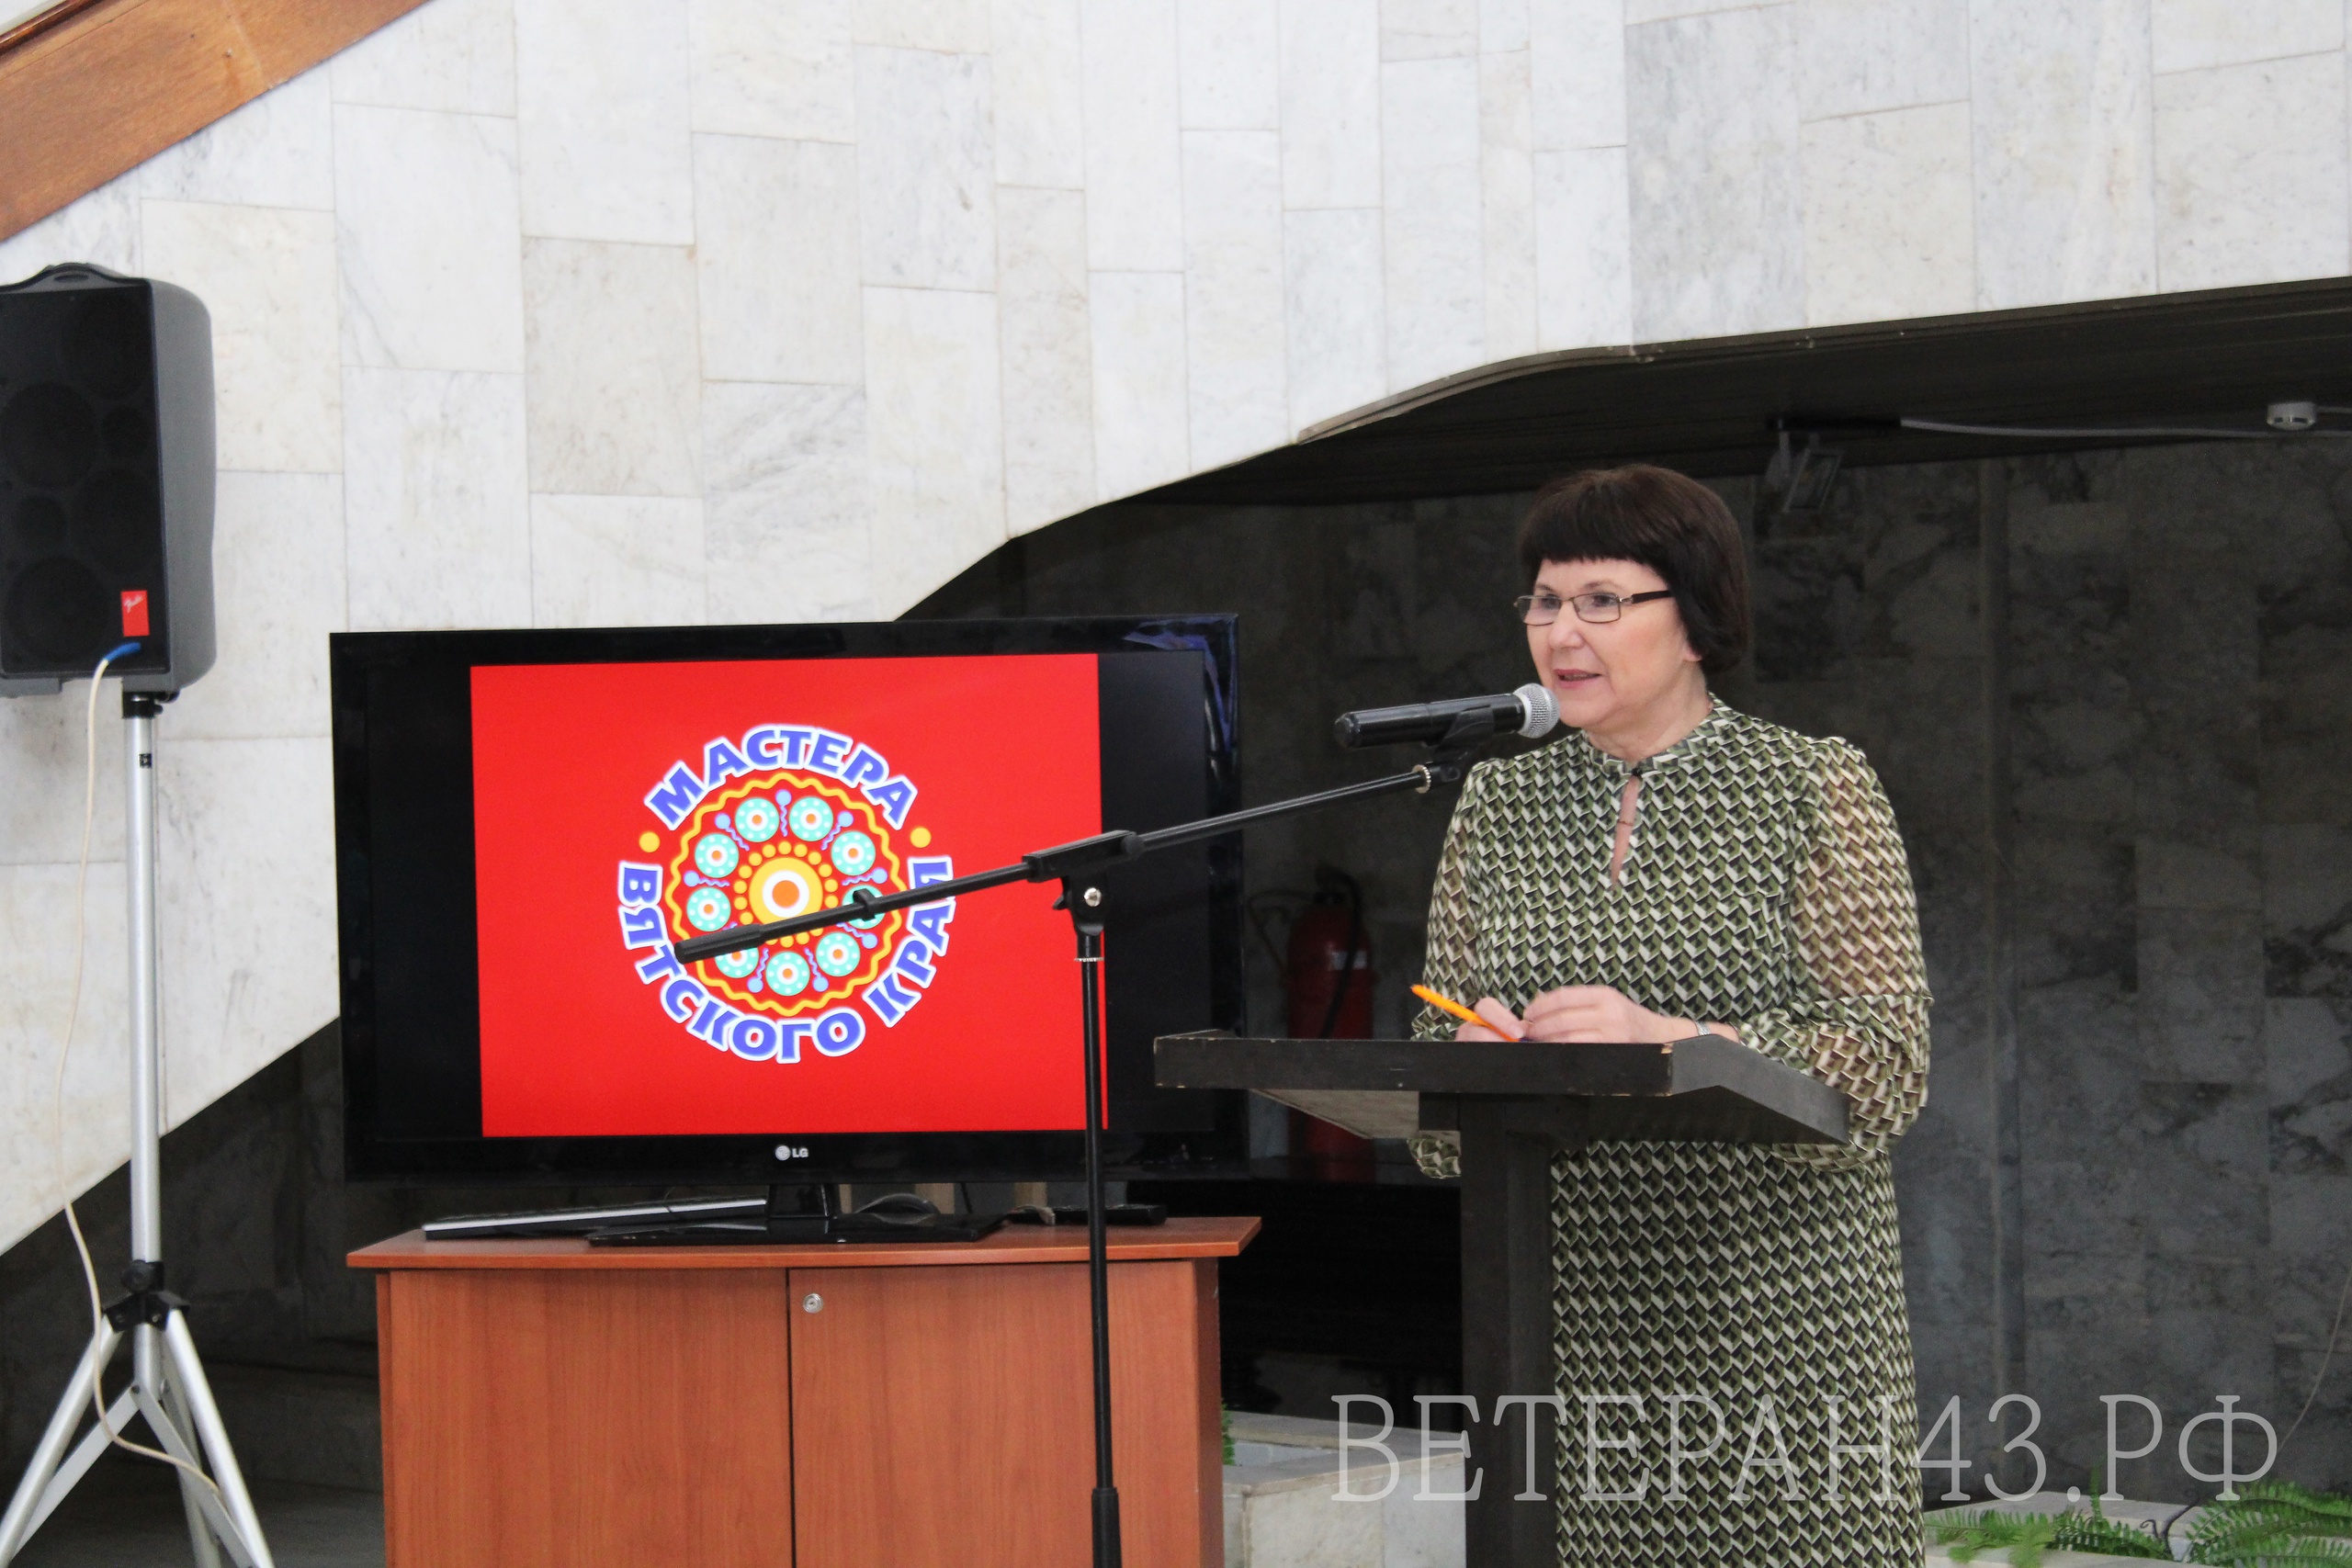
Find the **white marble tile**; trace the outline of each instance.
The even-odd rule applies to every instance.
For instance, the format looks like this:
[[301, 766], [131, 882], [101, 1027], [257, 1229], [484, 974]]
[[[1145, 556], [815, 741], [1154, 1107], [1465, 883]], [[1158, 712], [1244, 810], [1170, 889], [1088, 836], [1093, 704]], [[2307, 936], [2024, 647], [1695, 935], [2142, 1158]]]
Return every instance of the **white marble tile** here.
[[698, 626], [706, 619], [706, 562], [702, 501], [670, 497], [534, 494], [529, 504], [533, 624], [541, 626]]
[[2345, 6], [2338, 0], [2151, 0], [2153, 70], [2161, 73], [2340, 51], [2346, 42]]
[[1623, 145], [1627, 135], [1626, 33], [1623, 0], [1551, 0], [1532, 6], [1529, 21], [1533, 147], [1540, 152]]
[[1283, 444], [1288, 434], [1283, 318], [1283, 245], [1279, 135], [1272, 130], [1186, 131], [1184, 141], [1186, 253], [1184, 313], [1191, 467], [1195, 470], [1232, 462]]
[[[2345, 274], [2352, 265], [2352, 213], [2347, 213], [2346, 124], [2345, 60], [2339, 52], [2164, 75], [2154, 80], [2157, 288], [2169, 292]], [[2329, 135], [2292, 136], [2293, 155], [2281, 155], [2281, 127], [2330, 127]]]
[[[85, 796], [86, 720], [89, 688], [85, 682], [73, 682], [57, 695], [17, 697], [0, 701], [0, 866], [75, 861], [81, 853]], [[91, 852], [95, 859], [119, 859], [122, 854], [121, 720], [117, 685], [109, 684], [99, 694], [96, 723], [97, 782], [93, 809]]]
[[290, 471], [332, 471], [338, 466], [341, 446], [335, 226], [330, 214], [300, 210], [150, 200], [143, 202], [142, 249], [147, 274], [188, 288], [205, 302], [211, 318], [217, 457], [220, 468]]
[[1184, 278], [1176, 273], [1092, 273], [1090, 283], [1097, 499], [1110, 501], [1182, 477], [1189, 469], [1188, 411], [1185, 368]]
[[987, 53], [991, 48], [990, 0], [847, 0], [856, 44], [954, 52]]
[[695, 261], [686, 248], [532, 238], [524, 247], [530, 485], [534, 492], [687, 497], [699, 495], [699, 359]]
[[856, 57], [858, 142], [856, 156], [863, 280], [870, 285], [985, 290], [994, 286], [993, 151], [989, 62], [985, 56], [860, 46]]
[[87, 262], [132, 276], [143, 273], [140, 238], [139, 174], [136, 170], [90, 193], [0, 243], [0, 284], [22, 281], [49, 265], [65, 262]]
[[525, 232], [537, 236], [684, 244], [695, 242], [690, 143], [691, 61], [686, 0], [514, 0], [522, 215]]
[[1657, 22], [1626, 28], [1629, 180], [1635, 335], [1650, 342], [1773, 331], [1801, 324], [1804, 310], [1793, 19], [1787, 6]]
[[991, 17], [992, 49], [990, 58], [994, 107], [997, 179], [1001, 184], [1069, 190], [1081, 189], [1085, 182], [1083, 59], [1079, 0], [994, 0]]
[[1379, 126], [1380, 106], [1379, 20], [1377, 0], [1279, 0], [1282, 122], [1285, 209], [1373, 208], [1381, 202]]
[[516, 111], [514, 0], [432, 0], [391, 22], [333, 57], [329, 65], [335, 102], [510, 117]]
[[1498, 53], [1525, 51], [1531, 47], [1532, 0], [1478, 0], [1479, 49], [1484, 52]]
[[854, 388], [712, 382], [703, 399], [706, 486], [704, 525], [707, 612], [713, 623], [774, 623], [876, 618], [869, 533], [869, 497], [864, 393]]
[[1090, 265], [1096, 270], [1179, 270], [1183, 264], [1178, 59], [1174, 0], [1082, 0], [1086, 180]]
[[328, 71], [321, 67], [308, 72], [254, 99], [153, 157], [138, 169], [140, 195], [146, 197], [327, 210], [334, 207], [334, 187]]
[[175, 741], [158, 748], [157, 769], [159, 969], [166, 1127], [183, 1121], [333, 1019], [339, 1006], [330, 742], [321, 739]]
[[1386, 393], [1385, 293], [1381, 211], [1375, 208], [1292, 212], [1285, 214], [1285, 314], [1289, 365], [1290, 422], [1293, 433], [1377, 400]]
[[338, 245], [343, 281], [343, 355], [348, 364], [416, 369], [522, 370], [524, 355], [515, 130], [512, 120], [436, 112], [339, 105], [334, 111]]
[[1535, 153], [1539, 344], [1545, 351], [1630, 343], [1634, 338], [1627, 154], [1622, 147]]
[[899, 614], [1004, 541], [1003, 432], [996, 302], [990, 295], [935, 289], [866, 289], [866, 422], [871, 493], [871, 535], [876, 608], [887, 616]]
[[1276, 7], [1263, 0], [1179, 0], [1177, 15], [1182, 126], [1188, 130], [1276, 130], [1280, 124], [1279, 30]]
[[353, 630], [516, 626], [529, 624], [530, 605], [525, 378], [515, 375], [352, 368], [345, 370], [346, 435], [345, 457], [348, 622]]
[[1975, 291], [1968, 107], [1964, 102], [1840, 118], [1807, 124], [1802, 135], [1805, 242], [1806, 319], [1810, 325], [1964, 313], [1973, 308]]
[[1084, 197], [1079, 192], [1004, 187], [998, 192], [1000, 246], [998, 294], [1003, 389], [1007, 530], [1015, 535], [1075, 513], [1094, 502], [1092, 395]]
[[1801, 112], [1805, 120], [1965, 99], [1969, 96], [1968, 0], [1797, 0]]
[[1387, 372], [1392, 391], [1416, 386], [1476, 365], [1484, 358], [1485, 292], [1482, 251], [1482, 180], [1478, 62], [1475, 57], [1409, 60], [1384, 65], [1382, 129]]
[[1537, 239], [1529, 52], [1522, 50], [1483, 55], [1479, 62], [1480, 174], [1485, 355], [1489, 361], [1500, 361], [1533, 352], [1538, 345]]
[[1979, 308], [1989, 310], [2143, 294], [2155, 288], [2153, 136], [2148, 0], [2083, 0], [2054, 6], [2039, 0], [1970, 0], [1973, 157]]
[[855, 138], [855, 92], [849, 16], [838, 0], [689, 0], [689, 33], [692, 66], [692, 129], [700, 132], [843, 141]]
[[213, 669], [169, 708], [172, 736], [196, 739], [316, 738], [329, 734], [327, 650], [329, 634], [345, 629], [345, 604], [344, 485], [340, 474], [277, 474], [226, 471], [220, 473], [212, 556], [219, 654]]
[[1783, 0], [1626, 0], [1625, 21], [1628, 26], [1655, 21], [1756, 7], [1763, 5], [1783, 3]]
[[1381, 0], [1380, 12], [1382, 59], [1388, 62], [1460, 57], [1476, 54], [1480, 49], [1481, 20], [1479, 0]]
[[[74, 929], [78, 872], [75, 864], [0, 865], [0, 1073], [16, 1090], [0, 1101], [0, 1246], [11, 1246], [125, 1160], [130, 1144], [125, 867], [115, 862], [92, 864], [78, 894], [85, 912], [79, 1008], [75, 1009]], [[69, 1012], [75, 1016], [59, 1115], [58, 1074]]]
[[856, 385], [863, 378], [855, 148], [837, 144], [707, 136], [695, 138], [699, 240], [695, 247], [704, 375], [715, 379], [769, 380]]

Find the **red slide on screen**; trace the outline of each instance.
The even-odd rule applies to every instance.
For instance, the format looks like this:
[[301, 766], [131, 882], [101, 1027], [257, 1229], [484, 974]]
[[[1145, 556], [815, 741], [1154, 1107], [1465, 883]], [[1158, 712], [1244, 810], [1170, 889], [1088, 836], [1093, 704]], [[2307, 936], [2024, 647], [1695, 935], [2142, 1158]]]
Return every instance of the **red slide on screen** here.
[[1010, 863], [1025, 851], [1102, 831], [1096, 666], [1091, 655], [477, 667], [471, 675], [483, 1134], [495, 1136], [1074, 1130], [1082, 1119], [1077, 979], [1067, 918], [1052, 910], [1054, 886], [1023, 885], [915, 908], [683, 967], [670, 948], [688, 936], [848, 902], [861, 887], [889, 893]]

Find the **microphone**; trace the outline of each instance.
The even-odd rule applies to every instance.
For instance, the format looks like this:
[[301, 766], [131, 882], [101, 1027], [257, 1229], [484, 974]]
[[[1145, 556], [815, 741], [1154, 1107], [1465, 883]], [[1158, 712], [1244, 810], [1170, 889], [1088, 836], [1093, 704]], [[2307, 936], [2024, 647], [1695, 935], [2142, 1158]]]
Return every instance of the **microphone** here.
[[1416, 741], [1452, 746], [1476, 740], [1508, 729], [1532, 739], [1549, 733], [1559, 721], [1556, 697], [1543, 684], [1531, 682], [1509, 694], [1431, 703], [1358, 710], [1343, 714], [1333, 724], [1338, 744], [1348, 749]]

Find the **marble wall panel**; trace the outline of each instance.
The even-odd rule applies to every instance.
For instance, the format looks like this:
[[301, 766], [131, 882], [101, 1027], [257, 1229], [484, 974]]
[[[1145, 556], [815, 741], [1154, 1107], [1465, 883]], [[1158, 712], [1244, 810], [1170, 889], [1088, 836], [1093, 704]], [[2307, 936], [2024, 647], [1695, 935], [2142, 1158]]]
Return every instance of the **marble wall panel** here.
[[1804, 266], [1793, 19], [1789, 6], [1774, 6], [1662, 21], [1627, 28], [1629, 194], [1633, 217], [1634, 312], [1636, 336], [1651, 341], [1774, 330], [1798, 325], [1804, 317]]
[[468, 115], [339, 105], [334, 111], [337, 245], [342, 275], [343, 358], [348, 364], [412, 369], [522, 371], [524, 360], [520, 215], [514, 122]]
[[1478, 0], [1382, 0], [1380, 14], [1382, 59], [1392, 62], [1473, 56], [1480, 51], [1481, 17]]
[[17, 697], [0, 702], [0, 751], [6, 787], [0, 790], [0, 866], [72, 863], [82, 854], [85, 804], [91, 808], [91, 852], [96, 860], [119, 860], [123, 856], [122, 726], [113, 687], [101, 692], [96, 725], [97, 771], [95, 798], [86, 795], [88, 685], [69, 682], [59, 695]]
[[1278, 130], [1281, 124], [1278, 9], [1261, 0], [1179, 0], [1177, 17], [1181, 123], [1185, 130]]
[[[2346, 118], [2346, 69], [2342, 52], [2334, 52], [2157, 76], [2154, 90], [2157, 283], [2168, 291], [2342, 274], [2352, 265], [2352, 197], [2346, 197], [2346, 139], [2332, 132]], [[2329, 134], [2295, 134], [2293, 156], [2280, 156], [2279, 129], [2331, 127]]]
[[868, 526], [867, 446], [864, 392], [853, 388], [712, 382], [703, 399], [707, 486], [703, 525], [707, 615], [716, 623], [876, 619]]
[[[128, 1037], [126, 882], [119, 861], [94, 863], [77, 890], [78, 864], [0, 865], [0, 1070], [27, 1090], [0, 1102], [0, 1224], [11, 1237], [22, 1235], [119, 1163], [130, 1138], [130, 1098], [124, 1043]], [[72, 942], [78, 897], [85, 915], [80, 961], [81, 1004], [74, 1006], [76, 953]], [[59, 1072], [69, 1012], [75, 1014], [70, 1052], [64, 1055], [62, 1117], [59, 1113]]]
[[1482, 185], [1478, 63], [1473, 57], [1408, 60], [1382, 66], [1382, 162], [1388, 370], [1391, 390], [1409, 388], [1476, 365], [1485, 358], [1485, 284], [1482, 252]]
[[142, 206], [142, 254], [147, 274], [187, 287], [206, 303], [211, 320], [217, 461], [223, 468], [288, 471], [331, 471], [338, 465], [341, 442], [334, 219], [323, 212], [148, 199]]
[[698, 235], [695, 250], [703, 374], [714, 379], [793, 381], [855, 386], [864, 378], [856, 149], [840, 144], [703, 135], [695, 139]]
[[[1797, 0], [1801, 113], [1806, 120], [1965, 100], [1969, 97], [1968, 0]], [[1960, 149], [1964, 162], [1967, 150], [1964, 130]]]
[[2352, 734], [2352, 629], [2302, 624], [2277, 629], [2266, 637], [2262, 650], [2259, 776], [2264, 812], [2268, 820], [2352, 827], [2352, 792], [2341, 787], [2346, 737]]
[[989, 295], [928, 289], [868, 288], [865, 292], [867, 458], [870, 466], [871, 532], [876, 606], [886, 615], [896, 615], [931, 592], [952, 561], [976, 561], [1006, 538], [999, 341], [995, 300]]
[[991, 47], [989, 0], [853, 0], [849, 7], [855, 43], [951, 52], [987, 52]]
[[1274, 131], [1186, 131], [1183, 138], [1186, 247], [1184, 313], [1191, 465], [1196, 468], [1235, 461], [1282, 444], [1288, 434], [1283, 321], [1283, 244], [1279, 137]]
[[2098, 0], [2056, 7], [2028, 0], [1971, 0], [1969, 38], [1980, 310], [2135, 295], [2156, 288], [2151, 61], [2147, 0]]
[[2153, 69], [2161, 73], [2340, 51], [2346, 39], [2344, 9], [2333, 0], [2276, 0], [2261, 6], [2234, 6], [2224, 0], [2151, 0]]
[[1532, 8], [1530, 0], [1478, 0], [1479, 49], [1486, 52], [1524, 51], [1531, 47]]
[[1959, 102], [1813, 121], [1802, 130], [1805, 314], [1810, 324], [1956, 314], [1971, 309], [1976, 294], [1967, 104]]
[[46, 265], [69, 261], [87, 261], [132, 276], [141, 274], [139, 175], [134, 171], [103, 186], [0, 243], [0, 283], [27, 279]]
[[2267, 992], [2272, 998], [2316, 997], [2352, 998], [2352, 833], [2333, 825], [2272, 824], [2263, 829]]
[[2190, 909], [2142, 906], [2138, 911], [2139, 1035], [2144, 1077], [2161, 1083], [2259, 1085], [2264, 1079], [2264, 953], [2260, 913], [2252, 909]]
[[338, 1005], [332, 779], [328, 739], [322, 738], [159, 742], [157, 756], [157, 865], [164, 1125], [172, 1126], [240, 1082], [335, 1016]]
[[694, 243], [691, 138], [691, 54], [686, 0], [515, 0], [517, 109], [524, 231], [536, 236], [678, 244]]
[[1182, 476], [1189, 460], [1184, 277], [1179, 273], [1097, 273], [1090, 277], [1090, 316], [1096, 485], [1101, 500], [1131, 494]]
[[1523, 50], [1483, 54], [1479, 59], [1480, 246], [1483, 268], [1485, 357], [1499, 362], [1535, 351], [1539, 341], [1538, 252], [1530, 54]]
[[1006, 509], [1009, 532], [1018, 534], [1081, 512], [1095, 501], [1091, 333], [1086, 261], [1085, 199], [1080, 192], [1001, 187], [998, 193], [1000, 329], [1004, 395]]
[[1294, 432], [1374, 401], [1386, 391], [1381, 212], [1376, 209], [1286, 212], [1284, 221], [1285, 312], [1290, 364], [1290, 422]]
[[841, 141], [855, 140], [855, 87], [849, 13], [834, 0], [688, 0], [692, 130], [696, 132]]
[[701, 500], [648, 496], [533, 494], [530, 506], [533, 625], [540, 626], [695, 626], [706, 621], [706, 577], [703, 505]]
[[334, 98], [340, 103], [510, 117], [516, 113], [514, 0], [433, 0], [382, 28], [334, 57], [328, 63]]
[[988, 289], [995, 284], [994, 152], [991, 138], [990, 76], [986, 56], [861, 46], [856, 52], [858, 99], [856, 163], [863, 282], [893, 287]]
[[1097, 270], [1179, 272], [1183, 265], [1182, 175], [1176, 26], [1173, 0], [1086, 0], [1082, 7], [1086, 184], [1090, 265]]
[[340, 474], [288, 474], [224, 471], [218, 476], [213, 565], [218, 659], [211, 671], [186, 691], [169, 710], [174, 737], [209, 739], [322, 737], [328, 733], [327, 637], [345, 628], [346, 595], [343, 482]]
[[700, 493], [697, 324], [695, 262], [685, 248], [534, 238], [524, 246], [530, 481], [533, 491], [557, 493], [693, 496]]
[[329, 210], [335, 205], [328, 69], [318, 67], [254, 99], [139, 166], [134, 175], [141, 196], [174, 200]]
[[1283, 192], [1286, 209], [1376, 208], [1381, 200], [1379, 17], [1377, 0], [1279, 0]]
[[[2264, 1041], [2269, 1106], [2271, 1166], [2274, 1175], [2347, 1174], [2352, 1157], [2352, 1007], [2341, 998], [2284, 998], [2267, 1001]], [[2274, 1240], [2284, 1247], [2301, 1238], [2278, 1231], [2277, 1191], [2273, 1188]]]
[[1567, 151], [1623, 144], [1627, 135], [1627, 51], [1626, 18], [1623, 0], [1563, 0], [1529, 6], [1528, 22], [1533, 145], [1538, 151]]
[[1623, 147], [1536, 153], [1533, 160], [1536, 205], [1538, 340], [1542, 349], [1559, 349], [1632, 342], [1634, 336], [1627, 156]]
[[1085, 185], [1083, 54], [1079, 0], [996, 0], [990, 19], [993, 43], [990, 57], [995, 119], [996, 176], [1001, 184], [1073, 190]]
[[523, 376], [354, 368], [345, 371], [345, 514], [349, 626], [356, 631], [529, 625], [530, 597], [525, 387]]

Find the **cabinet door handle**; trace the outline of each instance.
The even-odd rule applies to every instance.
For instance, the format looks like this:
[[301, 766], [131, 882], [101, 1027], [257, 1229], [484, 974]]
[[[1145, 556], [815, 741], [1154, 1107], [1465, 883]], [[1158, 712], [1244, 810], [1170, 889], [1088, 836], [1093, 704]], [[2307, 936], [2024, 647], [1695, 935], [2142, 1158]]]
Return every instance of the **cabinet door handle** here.
[[812, 1292], [805, 1295], [801, 1303], [804, 1313], [811, 1314], [820, 1313], [824, 1307], [823, 1298], [818, 1292]]

